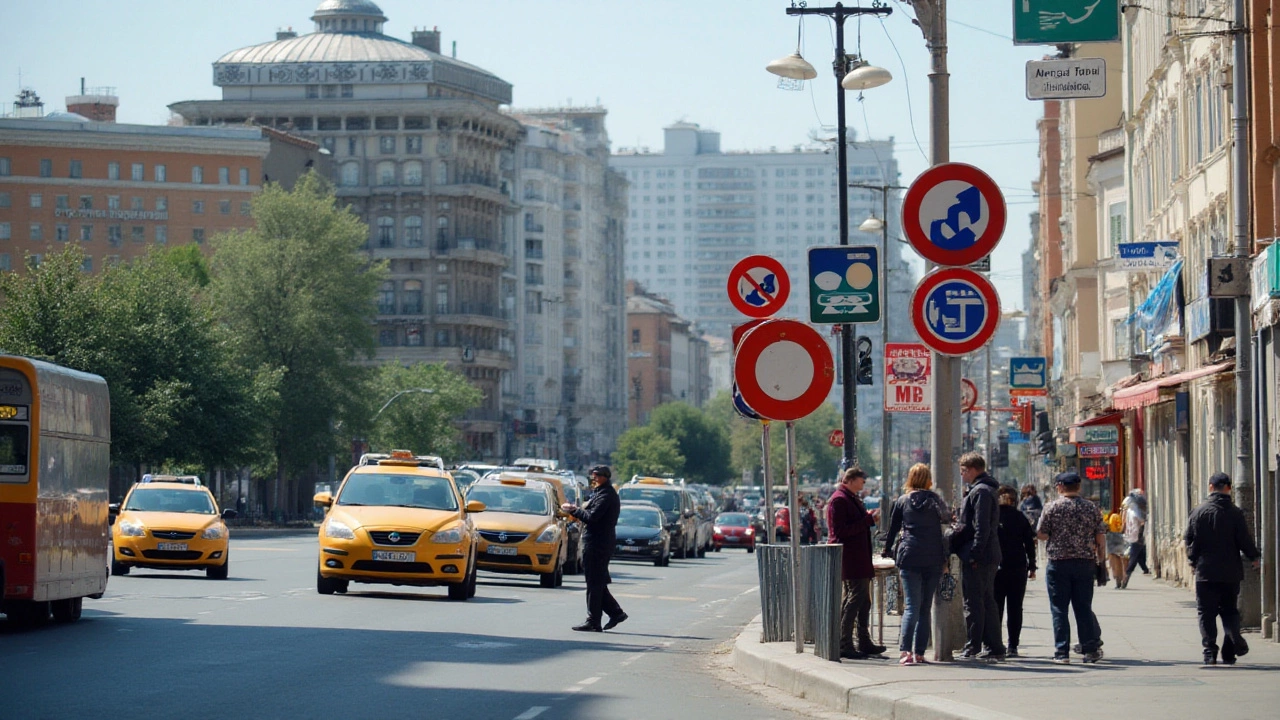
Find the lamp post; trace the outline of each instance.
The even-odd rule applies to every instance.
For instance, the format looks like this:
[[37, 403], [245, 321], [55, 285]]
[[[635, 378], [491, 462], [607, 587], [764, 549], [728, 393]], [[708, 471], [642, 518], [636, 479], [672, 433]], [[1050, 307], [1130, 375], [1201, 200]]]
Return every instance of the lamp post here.
[[434, 394], [436, 390], [429, 388], [409, 388], [398, 392], [389, 398], [375, 414], [369, 423], [375, 422], [381, 414], [397, 399], [405, 394], [414, 393]]

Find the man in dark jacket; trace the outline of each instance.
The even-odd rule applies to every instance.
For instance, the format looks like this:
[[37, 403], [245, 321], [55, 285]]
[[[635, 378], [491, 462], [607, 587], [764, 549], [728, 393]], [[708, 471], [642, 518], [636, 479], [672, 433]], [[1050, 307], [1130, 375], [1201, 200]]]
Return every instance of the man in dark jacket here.
[[1217, 663], [1217, 617], [1221, 616], [1223, 628], [1222, 662], [1229, 665], [1249, 651], [1241, 632], [1237, 600], [1243, 576], [1241, 552], [1251, 560], [1254, 570], [1260, 566], [1260, 553], [1247, 528], [1243, 512], [1233, 504], [1231, 497], [1231, 479], [1224, 473], [1216, 473], [1210, 479], [1210, 496], [1190, 516], [1184, 537], [1189, 561], [1195, 568], [1197, 610], [1204, 654], [1204, 665]]
[[1004, 660], [1006, 656], [1000, 625], [1000, 609], [995, 597], [995, 577], [1002, 558], [998, 540], [999, 508], [996, 493], [999, 484], [987, 472], [984, 458], [976, 452], [969, 452], [959, 458], [960, 473], [969, 489], [961, 508], [960, 518], [964, 536], [971, 538], [955, 549], [963, 564], [962, 586], [964, 615], [967, 639], [963, 654], [964, 659]]
[[1028, 581], [1036, 576], [1036, 542], [1035, 531], [1026, 517], [1015, 505], [1018, 495], [1017, 487], [1006, 485], [999, 488], [998, 497], [1000, 502], [998, 536], [1002, 559], [995, 577], [995, 597], [997, 605], [1007, 616], [1007, 657], [1017, 657], [1023, 618], [1023, 603]]
[[[578, 631], [601, 631], [610, 629], [629, 618], [607, 588], [611, 580], [608, 568], [616, 543], [616, 526], [620, 511], [620, 500], [611, 483], [611, 472], [609, 467], [601, 465], [591, 469], [589, 476], [593, 491], [581, 508], [569, 502], [561, 506], [563, 511], [584, 522], [585, 526], [581, 540], [583, 548], [582, 558], [588, 614], [585, 622], [571, 629]], [[609, 615], [609, 620], [602, 628], [601, 623], [602, 613]]]
[[859, 659], [883, 653], [886, 646], [876, 645], [871, 639], [869, 621], [871, 605], [870, 582], [873, 577], [871, 528], [877, 523], [879, 510], [867, 511], [860, 496], [867, 477], [865, 471], [856, 467], [848, 470], [842, 475], [840, 484], [830, 497], [827, 507], [829, 542], [842, 544], [842, 585], [840, 654], [842, 658]]

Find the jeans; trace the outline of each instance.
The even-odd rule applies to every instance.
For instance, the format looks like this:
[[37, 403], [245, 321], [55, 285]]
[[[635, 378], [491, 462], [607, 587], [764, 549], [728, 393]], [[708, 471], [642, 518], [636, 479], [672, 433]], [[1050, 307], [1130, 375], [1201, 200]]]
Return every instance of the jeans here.
[[930, 643], [932, 605], [942, 574], [942, 567], [934, 568], [900, 568], [899, 572], [905, 599], [900, 631], [899, 650], [922, 656]]
[[995, 596], [997, 606], [1007, 619], [1007, 627], [1008, 649], [1015, 649], [1019, 644], [1023, 620], [1023, 602], [1027, 586], [1028, 572], [1027, 568], [1007, 569], [1001, 568], [995, 576]]
[[842, 580], [842, 599], [840, 615], [840, 652], [849, 652], [859, 648], [866, 648], [872, 645], [869, 622], [871, 606], [870, 578]]
[[1100, 646], [1100, 629], [1096, 621], [1091, 607], [1095, 584], [1095, 561], [1088, 559], [1049, 560], [1045, 576], [1051, 611], [1056, 657], [1069, 657], [1071, 628], [1068, 613], [1069, 606], [1074, 613], [1081, 650], [1086, 654], [1096, 652]]
[[992, 654], [1004, 655], [1006, 651], [1001, 637], [1000, 612], [995, 597], [995, 576], [998, 568], [997, 564], [980, 564], [975, 567], [971, 565], [965, 567], [962, 578], [963, 608], [967, 639], [966, 650], [976, 653], [984, 649]]
[[1146, 546], [1144, 541], [1131, 543], [1129, 547], [1129, 559], [1125, 573], [1126, 577], [1132, 575], [1136, 567], [1141, 566], [1144, 573], [1149, 572], [1146, 557]]
[[1241, 619], [1237, 604], [1240, 583], [1231, 582], [1214, 582], [1196, 581], [1195, 586], [1198, 617], [1203, 649], [1217, 653], [1217, 618], [1221, 616], [1223, 628], [1223, 655], [1229, 657], [1234, 655], [1234, 639], [1239, 637]]

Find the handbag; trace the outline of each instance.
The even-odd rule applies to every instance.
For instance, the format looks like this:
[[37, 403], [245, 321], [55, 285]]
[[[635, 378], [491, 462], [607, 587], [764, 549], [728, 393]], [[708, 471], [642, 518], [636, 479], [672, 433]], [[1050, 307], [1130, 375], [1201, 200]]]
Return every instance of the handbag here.
[[1095, 568], [1095, 578], [1097, 586], [1102, 587], [1107, 585], [1109, 579], [1107, 566], [1105, 562], [1097, 562]]

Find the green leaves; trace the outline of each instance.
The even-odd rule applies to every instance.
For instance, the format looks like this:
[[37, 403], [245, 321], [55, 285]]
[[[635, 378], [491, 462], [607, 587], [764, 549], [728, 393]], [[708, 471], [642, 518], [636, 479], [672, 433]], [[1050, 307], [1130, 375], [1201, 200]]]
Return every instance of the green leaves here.
[[462, 456], [462, 446], [452, 420], [482, 403], [483, 394], [462, 375], [447, 368], [443, 363], [403, 365], [397, 360], [378, 368], [366, 397], [372, 403], [367, 405], [367, 415], [371, 420], [365, 432], [374, 451], [387, 452], [393, 449], [407, 449], [419, 454], [438, 454], [448, 462]]
[[630, 428], [618, 438], [617, 447], [612, 456], [614, 477], [627, 478], [637, 474], [647, 475], [682, 474], [686, 463], [686, 458], [681, 454], [676, 440], [665, 436], [650, 426]]

